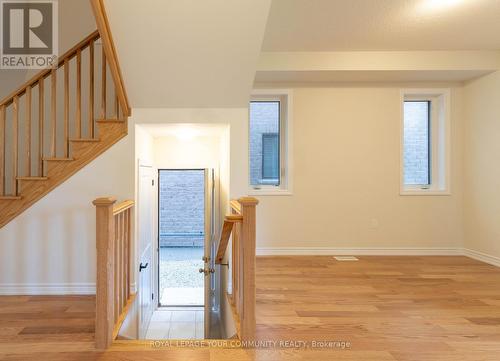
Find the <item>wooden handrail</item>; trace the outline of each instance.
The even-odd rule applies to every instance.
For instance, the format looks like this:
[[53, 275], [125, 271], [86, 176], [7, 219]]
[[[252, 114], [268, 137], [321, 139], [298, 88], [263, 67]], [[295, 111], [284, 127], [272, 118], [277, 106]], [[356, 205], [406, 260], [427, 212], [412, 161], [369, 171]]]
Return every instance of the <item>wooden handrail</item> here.
[[239, 200], [231, 200], [230, 203], [231, 210], [238, 214], [241, 214], [241, 204], [237, 201]]
[[94, 14], [98, 30], [101, 35], [103, 46], [115, 85], [117, 94], [123, 113], [127, 117], [131, 115], [131, 111], [121, 71], [115, 46], [113, 40], [103, 0], [90, 0]]
[[[111, 119], [126, 120], [130, 111], [119, 70], [115, 50], [110, 57], [105, 55], [110, 42], [110, 34], [106, 29], [103, 37], [98, 30], [94, 31], [62, 55], [54, 68], [44, 69], [0, 101], [0, 138], [2, 138], [3, 147], [0, 153], [0, 199], [22, 199], [24, 187], [18, 186], [18, 182], [28, 181], [32, 178], [46, 178], [48, 174], [45, 165], [47, 160], [72, 159], [75, 149], [71, 144], [79, 141], [96, 140], [95, 125], [97, 120], [94, 101], [96, 88], [101, 91], [101, 109], [106, 109], [107, 96], [106, 68], [110, 67], [114, 85], [114, 92], [108, 96], [119, 99], [118, 106], [114, 103], [114, 114], [100, 114], [102, 120]], [[100, 38], [103, 42], [101, 57], [97, 57], [94, 46]], [[96, 81], [95, 67], [101, 67], [100, 81]], [[82, 69], [82, 59], [88, 59], [89, 66]], [[6, 138], [13, 139], [10, 143], [5, 143]], [[39, 133], [35, 137], [31, 130]], [[32, 102], [39, 103], [32, 108]], [[84, 94], [81, 89], [89, 89]], [[88, 105], [84, 110], [82, 104]]]
[[233, 225], [237, 222], [242, 222], [243, 218], [241, 215], [227, 215], [224, 221], [216, 257], [215, 262], [217, 264], [221, 264], [225, 255], [230, 236], [233, 228]]
[[[13, 101], [14, 97], [23, 95], [28, 87], [34, 87], [40, 80], [44, 79], [50, 75], [53, 69], [49, 68], [41, 71], [0, 101], [0, 105], [8, 105]], [[91, 42], [97, 40], [100, 36], [97, 30], [90, 34], [81, 41], [58, 58], [58, 62], [57, 69], [63, 66], [65, 62], [70, 60], [76, 55], [78, 50], [82, 50], [86, 48]]]
[[135, 296], [130, 291], [132, 237], [131, 226], [132, 218], [131, 213], [134, 205], [134, 201], [125, 201], [115, 206], [116, 199], [109, 197], [95, 199], [93, 203], [96, 208], [96, 237], [97, 257], [96, 306], [95, 341], [97, 349], [105, 349], [109, 347], [116, 336], [130, 308]]
[[113, 207], [113, 215], [117, 215], [117, 214], [122, 212], [134, 206], [134, 201], [130, 200], [126, 200], [117, 205]]

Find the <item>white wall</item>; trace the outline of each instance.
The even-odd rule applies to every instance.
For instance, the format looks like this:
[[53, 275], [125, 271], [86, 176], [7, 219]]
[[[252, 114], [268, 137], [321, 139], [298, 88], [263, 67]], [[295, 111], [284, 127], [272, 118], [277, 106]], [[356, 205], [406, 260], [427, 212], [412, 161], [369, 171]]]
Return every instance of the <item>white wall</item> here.
[[62, 184], [0, 230], [0, 294], [24, 294], [33, 293], [38, 294], [95, 293], [95, 209], [91, 202], [96, 198], [106, 196], [116, 197], [118, 201], [134, 198], [133, 167], [133, 136], [129, 135], [121, 140], [107, 151]]
[[346, 85], [317, 88], [293, 88], [293, 196], [259, 196], [257, 242], [260, 252], [309, 253], [304, 248], [423, 248], [428, 249], [461, 247], [463, 235], [462, 228], [462, 200], [463, 196], [462, 173], [462, 159], [463, 155], [462, 138], [463, 129], [461, 115], [462, 89], [458, 86], [452, 86], [451, 112], [452, 132], [451, 196], [400, 196], [400, 87], [420, 87], [426, 85], [408, 84], [393, 86], [387, 84], [363, 85]]
[[189, 139], [180, 139], [175, 136], [167, 136], [154, 139], [154, 153], [155, 165], [157, 169], [182, 168], [186, 169], [191, 168], [219, 168], [220, 160], [220, 136], [199, 136]]
[[105, 5], [130, 102], [132, 107], [152, 108], [157, 107], [181, 108], [245, 107], [254, 77], [271, 1], [267, 0], [167, 0], [147, 0], [147, 6], [137, 6], [136, 0], [104, 0]]
[[465, 248], [495, 257], [498, 264], [500, 264], [500, 145], [500, 71], [466, 84], [464, 89], [465, 101], [465, 200], [464, 204], [465, 216]]
[[247, 194], [248, 166], [248, 108], [217, 108], [213, 109], [205, 108], [136, 108], [133, 111], [130, 121], [138, 125], [167, 124], [212, 124], [224, 125], [229, 128], [229, 152], [227, 153], [230, 170], [229, 180], [230, 198], [236, 198]]

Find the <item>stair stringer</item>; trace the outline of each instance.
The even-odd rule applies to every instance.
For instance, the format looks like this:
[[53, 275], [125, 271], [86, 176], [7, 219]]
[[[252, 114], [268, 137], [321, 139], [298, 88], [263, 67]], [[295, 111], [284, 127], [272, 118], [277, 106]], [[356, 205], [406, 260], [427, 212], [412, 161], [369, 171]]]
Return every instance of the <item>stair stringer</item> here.
[[49, 193], [120, 140], [128, 134], [128, 124], [127, 120], [97, 120], [97, 125], [99, 137], [97, 141], [87, 141], [74, 140], [70, 141], [71, 145], [71, 158], [65, 159], [48, 159], [44, 160], [46, 165], [47, 173], [46, 179], [38, 179], [34, 180], [24, 179], [18, 179], [20, 199], [0, 199], [0, 229], [7, 224], [43, 197]]

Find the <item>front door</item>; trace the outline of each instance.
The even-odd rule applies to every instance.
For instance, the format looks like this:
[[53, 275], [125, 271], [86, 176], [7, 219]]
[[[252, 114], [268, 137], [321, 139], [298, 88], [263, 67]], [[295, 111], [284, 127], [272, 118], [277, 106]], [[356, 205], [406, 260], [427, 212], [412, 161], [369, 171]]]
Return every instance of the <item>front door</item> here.
[[139, 272], [138, 292], [139, 302], [139, 339], [145, 338], [145, 337], [154, 308], [153, 297], [153, 261], [153, 189], [154, 185], [153, 170], [151, 166], [139, 164], [139, 168], [138, 205], [137, 209], [138, 213], [138, 240]]
[[216, 285], [215, 280], [215, 251], [215, 220], [217, 212], [216, 210], [215, 193], [215, 173], [213, 169], [205, 169], [205, 236], [204, 259], [205, 277], [204, 316], [204, 334], [206, 339], [212, 338], [211, 332], [213, 320], [212, 319], [212, 314], [214, 310], [215, 296], [215, 289]]

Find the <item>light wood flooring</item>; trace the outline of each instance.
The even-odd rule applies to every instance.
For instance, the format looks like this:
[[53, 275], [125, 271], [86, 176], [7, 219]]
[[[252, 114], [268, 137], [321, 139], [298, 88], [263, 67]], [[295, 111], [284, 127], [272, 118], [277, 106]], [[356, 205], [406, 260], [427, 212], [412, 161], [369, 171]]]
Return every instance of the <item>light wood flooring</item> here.
[[[358, 262], [339, 262], [330, 257], [259, 257], [257, 261], [257, 338], [262, 341], [307, 341], [309, 348], [272, 348], [260, 349], [152, 347], [150, 341], [116, 341], [107, 352], [96, 352], [93, 346], [94, 298], [87, 296], [0, 296], [0, 360], [100, 360], [104, 361], [127, 360], [196, 360], [205, 361], [272, 360], [433, 361], [500, 361], [500, 269], [465, 257], [360, 257]], [[312, 341], [346, 341], [350, 348], [311, 348]]]

